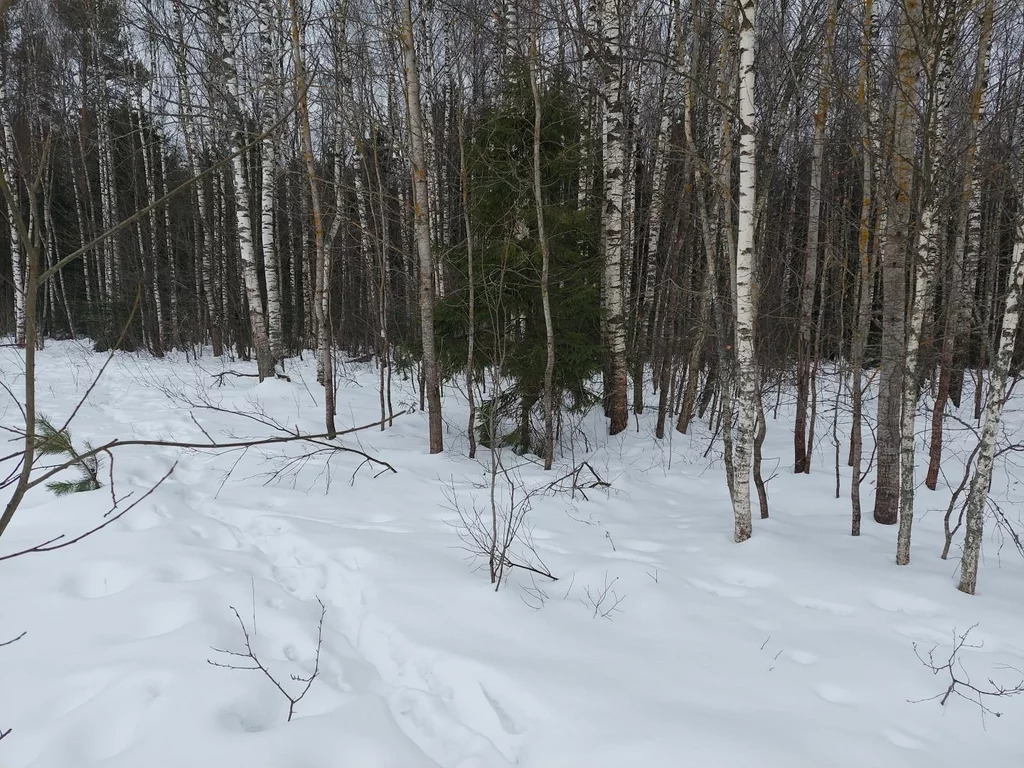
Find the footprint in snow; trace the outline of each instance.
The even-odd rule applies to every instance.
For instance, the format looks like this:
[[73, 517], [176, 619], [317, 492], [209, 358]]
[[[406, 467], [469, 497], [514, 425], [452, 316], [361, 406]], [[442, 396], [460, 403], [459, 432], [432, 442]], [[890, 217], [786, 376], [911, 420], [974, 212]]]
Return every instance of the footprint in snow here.
[[813, 665], [819, 660], [818, 656], [810, 652], [798, 650], [790, 650], [785, 652], [785, 656], [792, 661], [798, 664], [805, 666]]
[[902, 613], [912, 616], [925, 618], [936, 616], [943, 612], [942, 606], [935, 601], [905, 592], [885, 589], [886, 590], [876, 590], [869, 595], [869, 601], [877, 608], [887, 612]]
[[236, 534], [232, 533], [229, 529], [222, 525], [206, 525], [196, 524], [189, 527], [190, 532], [194, 538], [214, 548], [230, 551], [236, 551], [240, 549], [241, 545]]
[[118, 562], [100, 560], [79, 567], [66, 577], [63, 588], [66, 593], [74, 597], [85, 599], [95, 599], [119, 593], [129, 588], [138, 580], [139, 574], [136, 569]]
[[485, 699], [494, 713], [502, 729], [509, 735], [519, 735], [523, 733], [523, 729], [519, 726], [497, 699], [492, 695], [484, 685], [480, 683], [480, 689]]
[[856, 613], [856, 609], [851, 606], [840, 603], [809, 597], [800, 596], [793, 598], [793, 602], [801, 607], [831, 614], [835, 616], [851, 616]]
[[159, 509], [142, 509], [133, 512], [120, 520], [119, 523], [120, 527], [129, 531], [143, 531], [159, 527], [166, 524], [168, 515], [160, 513]]
[[489, 766], [493, 768], [509, 764], [507, 757], [501, 754], [487, 737], [470, 729], [450, 714], [442, 701], [424, 691], [411, 688], [399, 688], [388, 699], [393, 718], [403, 732], [430, 758], [443, 765], [470, 766]]
[[920, 750], [924, 749], [924, 744], [917, 739], [901, 731], [894, 729], [886, 729], [882, 734], [890, 743], [901, 748], [909, 750]]
[[169, 634], [178, 630], [196, 621], [199, 617], [194, 601], [186, 597], [179, 596], [155, 601], [146, 604], [133, 621], [133, 625], [139, 627], [137, 636], [139, 640], [149, 639]]
[[[79, 751], [84, 763], [97, 763], [109, 760], [127, 751], [137, 743], [139, 732], [150, 715], [150, 708], [162, 697], [174, 678], [166, 672], [157, 671], [136, 674], [116, 679], [94, 699], [95, 705], [79, 710], [84, 717], [72, 727], [79, 733], [73, 740], [80, 743]], [[117, 717], [110, 717], [106, 713], [117, 712]]]
[[624, 548], [646, 553], [654, 553], [662, 551], [666, 549], [664, 545], [659, 543], [645, 540], [633, 539], [627, 539], [619, 543]]
[[829, 703], [838, 704], [853, 704], [858, 703], [859, 699], [843, 687], [831, 684], [824, 683], [816, 685], [814, 690], [818, 696]]
[[198, 581], [208, 577], [213, 573], [212, 567], [203, 561], [198, 559], [180, 557], [167, 566], [156, 571], [155, 578], [159, 581], [165, 583], [184, 583]]
[[690, 578], [687, 581], [694, 587], [714, 596], [733, 599], [747, 596], [749, 592], [747, 589], [704, 581], [699, 579]]
[[731, 567], [719, 570], [719, 579], [724, 583], [739, 587], [759, 589], [768, 588], [778, 583], [778, 579], [773, 575], [757, 570]]
[[273, 566], [272, 573], [274, 580], [288, 592], [300, 597], [312, 598], [326, 589], [328, 582], [327, 570], [321, 566]]
[[265, 703], [260, 703], [256, 700], [249, 700], [243, 703], [239, 703], [222, 711], [217, 718], [220, 724], [224, 729], [238, 733], [256, 733], [268, 730], [280, 719], [285, 720], [281, 713], [273, 711], [269, 697]]

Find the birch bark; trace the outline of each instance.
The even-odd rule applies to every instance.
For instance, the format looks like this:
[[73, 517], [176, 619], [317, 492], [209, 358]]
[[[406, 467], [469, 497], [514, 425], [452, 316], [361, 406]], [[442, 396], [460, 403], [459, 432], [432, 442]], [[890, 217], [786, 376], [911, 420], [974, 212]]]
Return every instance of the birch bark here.
[[755, 300], [754, 287], [756, 260], [755, 239], [756, 177], [755, 74], [754, 69], [756, 0], [742, 0], [739, 4], [739, 111], [740, 133], [738, 220], [736, 248], [735, 299], [735, 335], [737, 379], [736, 406], [738, 411], [733, 504], [735, 521], [734, 537], [737, 542], [746, 541], [752, 534], [750, 491], [750, 476], [758, 394], [754, 341]]
[[1021, 295], [1024, 284], [1024, 214], [1018, 214], [1016, 236], [1008, 279], [1008, 290], [996, 355], [993, 361], [980, 438], [980, 448], [965, 507], [966, 527], [959, 590], [968, 594], [975, 594], [984, 526], [985, 507], [991, 483], [999, 427], [1006, 399], [1006, 386], [1013, 355], [1020, 318]]
[[252, 232], [252, 225], [249, 206], [250, 195], [245, 166], [246, 161], [241, 151], [245, 144], [238, 114], [240, 104], [236, 61], [235, 57], [238, 35], [234, 26], [230, 3], [226, 0], [214, 0], [214, 9], [221, 48], [221, 56], [223, 68], [223, 81], [228, 101], [227, 115], [229, 123], [234, 157], [232, 161], [236, 230], [246, 301], [248, 306], [252, 339], [260, 380], [274, 376], [274, 359], [270, 348], [266, 319], [260, 289]]
[[412, 166], [413, 213], [415, 242], [419, 265], [419, 300], [421, 337], [429, 427], [429, 448], [431, 455], [443, 451], [443, 437], [438, 365], [435, 343], [433, 261], [431, 252], [429, 202], [424, 126], [421, 112], [420, 83], [415, 44], [411, 0], [403, 0], [401, 9], [402, 19], [401, 40], [402, 44], [410, 139], [410, 155]]

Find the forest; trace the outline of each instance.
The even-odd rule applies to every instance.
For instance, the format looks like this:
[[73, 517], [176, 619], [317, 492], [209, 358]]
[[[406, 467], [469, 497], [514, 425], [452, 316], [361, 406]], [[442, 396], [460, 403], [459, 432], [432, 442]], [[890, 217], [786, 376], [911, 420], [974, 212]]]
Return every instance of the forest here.
[[[2, 458], [1, 547], [41, 482], [70, 467], [85, 478], [55, 490], [86, 493], [115, 482], [114, 446], [238, 447], [241, 438], [196, 436], [89, 434], [99, 447], [76, 448], [67, 427], [93, 389], [86, 390], [63, 426], [38, 412], [60, 344], [82, 341], [96, 355], [220, 367], [219, 380], [273, 396], [310, 365], [316, 370], [302, 394], [319, 415], [301, 427], [261, 411], [249, 416], [275, 431], [244, 440], [356, 451], [375, 471], [401, 473], [385, 442], [356, 448], [350, 433], [366, 429], [408, 437], [420, 452], [482, 462], [490, 489], [483, 513], [448, 488], [467, 543], [498, 587], [517, 574], [556, 580], [525, 532], [530, 495], [506, 467], [510, 457], [544, 473], [535, 481], [581, 494], [615, 491], [615, 482], [589, 453], [591, 441], [630, 440], [640, 461], [684, 439], [694, 457], [713, 455], [722, 495], [717, 528], [740, 546], [819, 486], [842, 536], [880, 538], [888, 564], [911, 567], [912, 535], [924, 517], [941, 550], [914, 547], [914, 566], [955, 568], [954, 586], [969, 596], [1011, 576], [985, 563], [1024, 556], [1015, 458], [1024, 448], [1013, 392], [1024, 363], [1020, 305], [1024, 279], [1024, 11], [1011, 0], [0, 0], [0, 337], [22, 373], [5, 379], [4, 427], [16, 452]], [[366, 390], [366, 408], [351, 418], [354, 376]], [[1022, 684], [967, 694], [972, 700], [1024, 692]], [[594, 599], [596, 616], [611, 617], [619, 600]], [[71, 456], [54, 470], [46, 455]], [[498, 486], [511, 495], [502, 514]], [[422, 430], [402, 426], [422, 414]]]

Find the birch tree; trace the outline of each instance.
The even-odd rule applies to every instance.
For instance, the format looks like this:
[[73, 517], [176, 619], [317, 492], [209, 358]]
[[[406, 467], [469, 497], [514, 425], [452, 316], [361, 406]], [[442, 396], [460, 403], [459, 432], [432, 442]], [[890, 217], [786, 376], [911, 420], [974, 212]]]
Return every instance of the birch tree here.
[[899, 566], [909, 564], [915, 489], [915, 430], [918, 396], [918, 366], [924, 320], [933, 300], [932, 290], [940, 253], [939, 200], [937, 178], [937, 168], [944, 158], [947, 86], [950, 66], [949, 51], [953, 26], [951, 14], [938, 9], [934, 12], [938, 17], [931, 19], [933, 27], [928, 78], [924, 151], [920, 185], [924, 201], [920, 216], [912, 299], [907, 326], [900, 447], [900, 511], [896, 561]]
[[873, 0], [865, 0], [861, 34], [861, 55], [859, 64], [857, 101], [861, 120], [860, 141], [862, 184], [858, 228], [858, 266], [857, 311], [851, 344], [852, 385], [851, 389], [852, 415], [850, 446], [851, 486], [851, 535], [860, 536], [862, 517], [861, 495], [863, 446], [862, 431], [865, 384], [863, 378], [863, 368], [872, 315], [875, 271], [878, 257], [872, 259], [872, 242], [874, 230], [874, 198], [876, 159], [879, 153], [877, 134], [878, 112], [871, 67], [874, 55], [873, 46], [876, 29]]
[[735, 522], [734, 538], [738, 543], [747, 540], [752, 535], [752, 522], [750, 492], [750, 474], [757, 408], [754, 399], [759, 396], [754, 344], [756, 247], [755, 242], [756, 179], [755, 44], [756, 0], [740, 0], [739, 5], [739, 184], [735, 284], [735, 339], [737, 371], [737, 432], [733, 486], [733, 503]]
[[934, 491], [937, 485], [942, 451], [945, 411], [950, 395], [957, 344], [968, 330], [972, 313], [980, 245], [981, 203], [982, 183], [977, 171], [978, 144], [987, 85], [995, 0], [982, 0], [979, 39], [970, 99], [961, 193], [952, 257], [952, 269], [939, 365], [939, 375], [932, 415], [928, 473], [925, 484]]
[[840, 0], [833, 0], [829, 7], [824, 34], [824, 42], [819, 69], [819, 78], [817, 103], [813, 116], [812, 158], [810, 175], [805, 266], [800, 296], [797, 365], [797, 400], [794, 433], [795, 452], [794, 473], [810, 473], [813, 446], [809, 444], [807, 430], [807, 410], [810, 389], [816, 385], [812, 377], [813, 327], [813, 314], [817, 284], [819, 239], [822, 198], [822, 178], [825, 150], [825, 135], [830, 99], [830, 81], [833, 48]]
[[1018, 213], [1015, 231], [1015, 239], [1008, 278], [1007, 294], [998, 341], [998, 347], [993, 361], [979, 441], [979, 451], [965, 506], [966, 529], [961, 567], [961, 577], [958, 587], [960, 591], [974, 595], [977, 587], [978, 570], [984, 530], [985, 508], [991, 486], [999, 427], [1007, 396], [1006, 387], [1020, 323], [1021, 294], [1024, 287], [1024, 213]]
[[427, 163], [420, 95], [420, 83], [415, 44], [411, 0], [402, 0], [401, 13], [401, 41], [403, 53], [405, 85], [408, 114], [413, 200], [414, 232], [419, 271], [420, 331], [422, 347], [425, 391], [428, 409], [429, 433], [429, 448], [431, 455], [443, 451], [442, 421], [439, 376], [434, 327], [434, 303], [435, 297], [433, 260], [431, 252], [429, 202], [427, 178]]
[[237, 245], [241, 262], [246, 301], [248, 306], [253, 347], [255, 352], [260, 380], [274, 376], [275, 362], [270, 348], [266, 319], [260, 289], [249, 204], [250, 196], [243, 152], [244, 142], [241, 123], [237, 67], [235, 55], [238, 38], [228, 0], [213, 0], [216, 26], [220, 42], [224, 89], [227, 102], [227, 111], [234, 158], [232, 163]]
[[922, 0], [905, 0], [903, 14], [899, 28], [896, 55], [897, 68], [894, 92], [893, 143], [890, 177], [885, 204], [885, 241], [881, 257], [883, 293], [882, 329], [876, 446], [877, 472], [874, 518], [880, 524], [895, 524], [898, 520], [900, 498], [902, 413], [906, 356], [906, 267], [911, 231], [911, 199], [914, 167], [916, 162], [915, 125], [917, 87], [923, 66], [918, 46], [919, 34], [923, 28]]
[[9, 105], [13, 97], [11, 90], [13, 79], [10, 72], [9, 29], [5, 18], [0, 18], [0, 96], [0, 128], [2, 132], [3, 172], [11, 187], [11, 195], [6, 201], [12, 275], [12, 286], [14, 310], [14, 336], [16, 345], [24, 347], [26, 336], [26, 293], [21, 236], [17, 223], [18, 214], [14, 209], [20, 202], [17, 167], [17, 150], [14, 125]]
[[[277, 144], [279, 140], [275, 132], [270, 131], [261, 142], [261, 171], [260, 200], [261, 244], [266, 286], [268, 339], [272, 358], [279, 362], [284, 356], [282, 306], [279, 273], [279, 257], [275, 231], [275, 208], [278, 172]], [[283, 47], [280, 37], [281, 18], [279, 0], [261, 0], [259, 11], [260, 56], [263, 79], [261, 92], [263, 125], [266, 130], [279, 120], [281, 82], [283, 75], [280, 59]]]
[[555, 363], [555, 339], [550, 299], [549, 280], [551, 253], [546, 230], [543, 193], [543, 180], [541, 170], [541, 145], [542, 107], [538, 69], [540, 32], [539, 28], [532, 41], [528, 67], [534, 107], [533, 138], [533, 191], [537, 222], [537, 234], [542, 256], [541, 281], [540, 285], [546, 337], [546, 359], [543, 388], [543, 399], [545, 431], [543, 452], [544, 470], [550, 470], [553, 462], [554, 446], [554, 410], [553, 375]]
[[625, 122], [623, 110], [623, 61], [621, 47], [621, 26], [619, 0], [602, 0], [601, 14], [602, 64], [604, 69], [602, 126], [604, 175], [604, 206], [602, 212], [604, 247], [604, 274], [603, 283], [605, 326], [604, 331], [610, 362], [606, 409], [610, 418], [609, 433], [615, 435], [625, 430], [628, 425], [625, 305], [623, 296], [625, 171]]

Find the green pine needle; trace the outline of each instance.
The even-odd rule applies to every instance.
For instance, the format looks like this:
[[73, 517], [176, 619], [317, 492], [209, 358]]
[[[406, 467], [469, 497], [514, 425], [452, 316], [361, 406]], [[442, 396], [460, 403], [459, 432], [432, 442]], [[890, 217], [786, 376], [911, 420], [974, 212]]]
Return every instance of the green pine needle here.
[[[92, 455], [82, 456], [74, 447], [70, 434], [67, 430], [58, 430], [46, 417], [38, 417], [36, 424], [35, 447], [39, 456], [64, 456], [68, 461], [69, 468], [77, 468], [80, 474], [78, 478], [73, 480], [60, 480], [51, 482], [46, 485], [47, 489], [58, 496], [95, 490], [102, 487], [98, 480], [99, 464], [98, 456]], [[83, 453], [89, 454], [94, 448], [86, 441]]]
[[83, 479], [68, 481], [55, 481], [48, 483], [46, 487], [57, 496], [61, 496], [88, 491], [95, 490], [99, 487], [97, 483], [90, 478], [81, 478]]
[[68, 454], [73, 452], [70, 434], [65, 430], [59, 430], [44, 417], [37, 418], [35, 441], [36, 450], [40, 455], [47, 456]]

